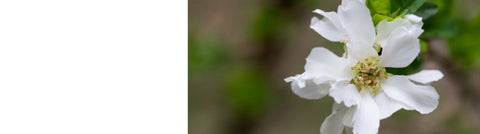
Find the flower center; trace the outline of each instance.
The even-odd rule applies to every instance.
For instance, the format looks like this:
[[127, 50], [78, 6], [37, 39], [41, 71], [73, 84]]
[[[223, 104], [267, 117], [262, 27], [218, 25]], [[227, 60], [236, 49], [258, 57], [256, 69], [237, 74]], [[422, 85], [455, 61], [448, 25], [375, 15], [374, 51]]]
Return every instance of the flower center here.
[[378, 64], [379, 59], [375, 56], [371, 56], [373, 57], [366, 57], [363, 61], [359, 61], [356, 65], [351, 67], [352, 70], [354, 70], [354, 78], [349, 82], [355, 85], [359, 91], [362, 90], [367, 89], [371, 91], [369, 92], [374, 94], [377, 93], [380, 89], [380, 84], [383, 80], [388, 79], [388, 75], [384, 67], [380, 67]]

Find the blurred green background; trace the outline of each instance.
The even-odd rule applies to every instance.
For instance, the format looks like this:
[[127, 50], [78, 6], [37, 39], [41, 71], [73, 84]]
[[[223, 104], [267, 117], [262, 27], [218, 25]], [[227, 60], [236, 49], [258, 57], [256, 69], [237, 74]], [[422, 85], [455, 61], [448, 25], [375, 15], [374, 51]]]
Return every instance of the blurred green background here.
[[[321, 9], [327, 11], [335, 11], [341, 0], [189, 0], [188, 5], [188, 117], [188, 132], [194, 134], [318, 134], [321, 123], [331, 112], [332, 99], [328, 97], [318, 100], [305, 100], [293, 94], [288, 83], [283, 82], [283, 78], [304, 72], [305, 59], [313, 47], [325, 47], [339, 55], [343, 52], [342, 45], [328, 41], [309, 28], [311, 16], [320, 16], [311, 12], [315, 9]], [[446, 77], [437, 82], [433, 83], [440, 95], [440, 104], [432, 114], [422, 115], [415, 111], [400, 110], [387, 119], [381, 121], [379, 133], [396, 134], [410, 133], [415, 134], [480, 134], [480, 0], [429, 0], [416, 14], [424, 17], [424, 32], [421, 37], [423, 53], [406, 69], [388, 71], [397, 74], [411, 74], [421, 69], [440, 69]], [[432, 12], [437, 14], [431, 16]]]

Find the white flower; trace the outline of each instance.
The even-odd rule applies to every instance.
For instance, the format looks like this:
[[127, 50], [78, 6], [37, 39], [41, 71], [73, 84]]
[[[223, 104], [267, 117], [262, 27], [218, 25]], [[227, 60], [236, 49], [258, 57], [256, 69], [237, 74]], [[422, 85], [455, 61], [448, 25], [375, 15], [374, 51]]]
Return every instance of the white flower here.
[[[419, 36], [423, 31], [421, 27], [421, 18], [409, 15], [391, 22], [383, 21], [378, 24], [376, 30], [372, 23], [369, 11], [365, 4], [357, 0], [343, 0], [338, 9], [338, 13], [319, 10], [313, 11], [325, 17], [321, 20], [315, 17], [312, 20], [311, 28], [330, 41], [339, 41], [346, 44], [348, 53], [340, 57], [326, 49], [320, 47], [314, 48], [306, 59], [305, 72], [285, 79], [286, 82], [291, 82], [293, 92], [302, 98], [311, 99], [319, 99], [327, 95], [331, 96], [335, 101], [331, 115], [326, 118], [321, 128], [321, 133], [342, 133], [344, 126], [353, 128], [353, 133], [364, 134], [377, 134], [380, 120], [388, 117], [395, 112], [402, 108], [408, 110], [415, 110], [423, 114], [431, 113], [437, 107], [439, 96], [435, 89], [429, 83], [440, 79], [444, 76], [439, 70], [425, 70], [412, 75], [393, 75], [386, 72], [385, 67], [399, 68], [408, 66], [413, 61], [420, 51]], [[380, 47], [382, 52], [378, 54]]]

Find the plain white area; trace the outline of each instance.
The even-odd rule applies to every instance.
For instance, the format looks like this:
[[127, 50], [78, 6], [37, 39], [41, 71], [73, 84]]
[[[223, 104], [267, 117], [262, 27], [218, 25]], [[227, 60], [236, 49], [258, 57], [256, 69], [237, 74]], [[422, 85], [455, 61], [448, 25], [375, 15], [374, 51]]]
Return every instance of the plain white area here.
[[78, 0], [74, 1], [58, 0], [13, 0], [9, 1], [0, 1], [0, 134], [148, 134], [187, 133], [187, 0], [181, 0]]

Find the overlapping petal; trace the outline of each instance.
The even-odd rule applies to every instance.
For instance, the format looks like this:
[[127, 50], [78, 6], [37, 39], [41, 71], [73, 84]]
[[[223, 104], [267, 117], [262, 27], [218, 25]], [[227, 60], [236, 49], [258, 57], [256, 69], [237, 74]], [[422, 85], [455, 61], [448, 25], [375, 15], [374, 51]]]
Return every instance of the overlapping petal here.
[[318, 84], [314, 83], [311, 79], [307, 79], [303, 78], [304, 75], [302, 74], [294, 76], [290, 77], [289, 77], [284, 80], [287, 82], [291, 82], [292, 91], [297, 95], [303, 98], [308, 99], [318, 99], [322, 98], [327, 95], [330, 87], [328, 84]]
[[321, 126], [320, 130], [321, 134], [342, 134], [344, 127], [342, 120], [347, 112], [348, 108], [341, 104], [334, 103], [333, 105], [332, 112], [324, 121]]
[[354, 106], [353, 106], [349, 108], [348, 107], [347, 113], [346, 113], [344, 118], [343, 119], [343, 124], [348, 127], [351, 128], [353, 127], [353, 116], [357, 108], [356, 109], [356, 105]]
[[419, 72], [411, 75], [406, 76], [409, 78], [409, 79], [422, 84], [428, 84], [432, 82], [440, 80], [443, 76], [443, 75], [440, 71], [436, 70], [423, 70]]
[[341, 103], [343, 102], [347, 107], [351, 107], [352, 105], [356, 105], [358, 102], [359, 93], [358, 90], [355, 85], [349, 83], [349, 81], [342, 81], [340, 82], [336, 82], [332, 84], [332, 87], [329, 94], [335, 101], [337, 103]]
[[317, 13], [325, 17], [321, 20], [314, 16], [311, 20], [310, 28], [312, 29], [322, 36], [328, 40], [335, 42], [337, 42], [343, 40], [347, 40], [346, 32], [343, 26], [338, 17], [337, 13], [333, 12], [324, 12], [323, 10], [317, 9], [313, 11], [313, 12]]
[[361, 2], [357, 0], [344, 0], [340, 6], [338, 7], [338, 11], [339, 19], [343, 24], [347, 34], [348, 38], [348, 42], [347, 47], [350, 54], [358, 59], [361, 59], [365, 57], [372, 56], [376, 56], [377, 52], [373, 49], [373, 45], [375, 41], [375, 31], [373, 23], [371, 20], [369, 9]]
[[432, 112], [438, 106], [438, 102], [439, 96], [435, 89], [431, 86], [417, 85], [410, 81], [408, 77], [404, 76], [393, 76], [383, 82], [382, 86], [383, 90], [387, 96], [396, 101], [403, 104], [403, 108], [407, 109], [414, 109], [422, 114], [426, 114]]
[[378, 107], [380, 115], [379, 115], [381, 120], [382, 119], [389, 117], [394, 113], [399, 110], [403, 107], [402, 104], [392, 99], [388, 96], [382, 91], [381, 91], [375, 95], [374, 99]]
[[377, 134], [380, 123], [380, 119], [379, 112], [377, 105], [371, 95], [367, 90], [362, 90], [360, 93], [360, 101], [355, 112], [353, 116], [353, 133], [356, 134]]
[[350, 69], [351, 63], [343, 57], [339, 57], [327, 49], [321, 47], [317, 47], [312, 49], [311, 53], [309, 55], [306, 59], [305, 72], [305, 77], [313, 79], [317, 84], [327, 82], [325, 81], [333, 80], [331, 81], [348, 80], [352, 78], [351, 74], [352, 70]]
[[408, 14], [403, 17], [411, 22], [409, 23], [416, 24], [421, 26], [423, 25], [422, 18], [413, 14]]
[[418, 27], [399, 27], [392, 32], [386, 41], [385, 45], [383, 47], [382, 54], [380, 60], [384, 67], [390, 67], [399, 68], [408, 66], [412, 61], [416, 58], [420, 51], [420, 46], [418, 36], [424, 31]]
[[420, 28], [423, 26], [422, 18], [412, 14], [408, 14], [404, 16], [405, 17], [394, 19], [394, 20], [390, 22], [387, 20], [386, 19], [379, 22], [376, 27], [376, 42], [377, 44], [381, 44], [381, 46], [388, 45], [386, 44], [385, 43], [386, 39], [389, 37], [393, 30], [400, 27], [405, 27], [410, 28], [408, 27], [414, 26]]
[[376, 35], [376, 42], [377, 44], [381, 44], [381, 46], [385, 46], [386, 45], [385, 41], [389, 36], [391, 32], [400, 27], [405, 27], [411, 25], [411, 24], [407, 19], [399, 18], [397, 19], [392, 20], [394, 21], [388, 22], [386, 19], [379, 22], [376, 27], [377, 34]]

